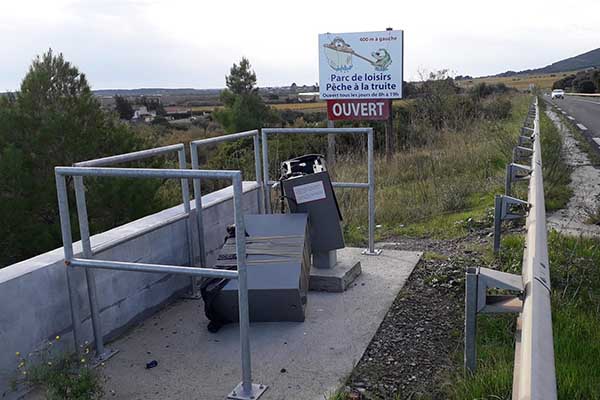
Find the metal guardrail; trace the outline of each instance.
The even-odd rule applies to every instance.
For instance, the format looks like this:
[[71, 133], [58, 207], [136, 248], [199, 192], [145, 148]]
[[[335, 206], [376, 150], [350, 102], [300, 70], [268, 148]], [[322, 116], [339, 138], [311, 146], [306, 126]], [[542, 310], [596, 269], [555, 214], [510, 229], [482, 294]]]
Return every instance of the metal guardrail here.
[[[241, 232], [245, 232], [242, 202], [243, 189], [242, 184], [242, 176], [240, 171], [220, 171], [173, 169], [113, 168], [91, 167], [55, 167], [55, 175], [65, 261], [75, 344], [78, 352], [81, 348], [81, 320], [76, 289], [72, 282], [72, 267], [81, 267], [90, 272], [97, 268], [141, 272], [169, 273], [203, 277], [219, 277], [238, 280], [239, 319], [242, 374], [242, 380], [228, 396], [228, 398], [246, 400], [257, 399], [268, 387], [252, 383], [249, 331], [249, 318], [246, 249], [246, 240], [244, 235], [236, 235], [236, 249], [237, 271], [180, 266], [91, 259], [92, 253], [83, 180], [84, 176], [105, 177], [113, 177], [179, 179], [186, 183], [190, 179], [228, 179], [232, 181], [234, 200], [234, 212], [236, 228]], [[69, 175], [80, 180], [79, 187], [80, 192], [77, 201], [78, 217], [83, 249], [83, 258], [74, 258], [66, 179]], [[104, 348], [102, 329], [97, 301], [96, 285], [93, 274], [87, 273], [86, 277], [96, 351], [96, 356], [101, 361], [113, 355], [114, 351]]]
[[368, 158], [367, 162], [368, 176], [368, 182], [332, 182], [333, 187], [349, 188], [368, 189], [368, 248], [362, 253], [368, 255], [377, 255], [381, 254], [381, 250], [375, 249], [374, 239], [375, 225], [375, 189], [374, 166], [374, 143], [373, 128], [264, 128], [261, 130], [262, 136], [263, 176], [266, 183], [264, 186], [264, 196], [266, 200], [266, 212], [271, 214], [270, 198], [272, 185], [277, 181], [270, 181], [269, 173], [268, 136], [276, 134], [325, 134], [329, 135], [336, 134], [367, 134], [367, 150]]
[[[190, 142], [190, 150], [192, 169], [198, 170], [200, 168], [199, 157], [200, 148], [228, 141], [234, 141], [249, 137], [253, 138], [255, 170], [256, 183], [259, 187], [258, 195], [259, 209], [261, 213], [265, 213], [265, 207], [264, 188], [261, 170], [260, 157], [259, 130], [249, 131], [219, 136]], [[206, 260], [205, 239], [202, 213], [197, 213], [197, 226], [199, 239], [200, 255], [200, 262], [201, 266], [206, 266]], [[196, 210], [201, 210], [202, 206], [201, 183], [200, 179], [193, 179], [193, 185], [195, 206]]]
[[[531, 157], [530, 167], [512, 163], [507, 168], [506, 196], [496, 196], [495, 229], [495, 251], [499, 249], [501, 220], [526, 217], [526, 239], [521, 276], [506, 273], [485, 268], [470, 268], [466, 275], [465, 312], [465, 368], [474, 373], [476, 365], [476, 317], [478, 313], [501, 313], [514, 312], [519, 313], [517, 328], [512, 396], [513, 400], [555, 400], [557, 395], [551, 312], [551, 293], [548, 254], [546, 221], [540, 139], [540, 129], [538, 99], [536, 98], [529, 111], [519, 139], [520, 148], [528, 142], [531, 146], [527, 151], [515, 151], [513, 161], [520, 161], [525, 157]], [[514, 180], [529, 180], [528, 201], [523, 201], [509, 196]], [[486, 291], [491, 288], [512, 291], [516, 295], [491, 295]], [[516, 206], [521, 209], [518, 213], [511, 209]]]
[[565, 95], [568, 96], [575, 96], [592, 97], [600, 97], [600, 93], [569, 93], [565, 92]]

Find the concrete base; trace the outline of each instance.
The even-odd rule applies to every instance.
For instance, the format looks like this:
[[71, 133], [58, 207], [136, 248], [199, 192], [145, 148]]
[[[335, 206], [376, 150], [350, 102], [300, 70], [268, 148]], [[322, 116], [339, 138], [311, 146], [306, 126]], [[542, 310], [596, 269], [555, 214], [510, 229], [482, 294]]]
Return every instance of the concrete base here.
[[[322, 400], [333, 394], [358, 362], [403, 285], [421, 256], [418, 252], [387, 250], [380, 256], [363, 256], [360, 249], [345, 249], [361, 262], [363, 272], [345, 293], [309, 292], [305, 323], [287, 322], [251, 323], [250, 336], [252, 352], [252, 380], [270, 387], [259, 400]], [[102, 369], [104, 390], [110, 400], [224, 399], [241, 378], [239, 328], [237, 324], [226, 325], [215, 335], [207, 331], [202, 301], [185, 300], [175, 304], [158, 313], [111, 345], [121, 352], [106, 362]], [[150, 360], [158, 360], [158, 367], [148, 370], [144, 367]]]
[[362, 272], [360, 260], [354, 256], [353, 252], [346, 249], [342, 249], [338, 251], [338, 261], [333, 268], [324, 269], [312, 267], [310, 272], [309, 289], [311, 291], [344, 292], [349, 286]]

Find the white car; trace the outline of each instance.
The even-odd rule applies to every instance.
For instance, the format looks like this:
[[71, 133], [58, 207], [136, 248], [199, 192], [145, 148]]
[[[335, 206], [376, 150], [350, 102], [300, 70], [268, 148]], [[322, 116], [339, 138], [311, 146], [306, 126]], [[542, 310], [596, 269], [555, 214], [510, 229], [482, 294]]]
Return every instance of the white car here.
[[555, 89], [557, 90], [553, 90], [551, 94], [551, 99], [564, 99], [565, 94], [564, 90], [560, 89]]

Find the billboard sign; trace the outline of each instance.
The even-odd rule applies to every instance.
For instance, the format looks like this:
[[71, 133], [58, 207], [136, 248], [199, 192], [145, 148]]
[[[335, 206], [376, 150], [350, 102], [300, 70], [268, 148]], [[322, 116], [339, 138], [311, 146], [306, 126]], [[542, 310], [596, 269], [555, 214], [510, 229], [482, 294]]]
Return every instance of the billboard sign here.
[[402, 97], [403, 63], [403, 31], [386, 30], [377, 32], [345, 33], [328, 33], [319, 35], [319, 76], [320, 98], [325, 100], [342, 99], [389, 99]]
[[391, 100], [381, 99], [342, 99], [340, 100], [327, 100], [327, 105], [328, 119], [333, 121], [336, 120], [387, 120], [389, 116], [390, 104]]

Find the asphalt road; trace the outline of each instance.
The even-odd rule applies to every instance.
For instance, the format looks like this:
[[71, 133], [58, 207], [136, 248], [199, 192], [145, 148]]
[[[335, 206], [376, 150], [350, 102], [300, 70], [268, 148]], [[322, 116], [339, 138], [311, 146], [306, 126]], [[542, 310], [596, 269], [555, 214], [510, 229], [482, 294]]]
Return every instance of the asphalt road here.
[[572, 121], [587, 137], [595, 142], [600, 150], [600, 97], [588, 97], [566, 96], [565, 99], [557, 99], [551, 100], [549, 95], [544, 98], [556, 105], [562, 111], [564, 116]]

